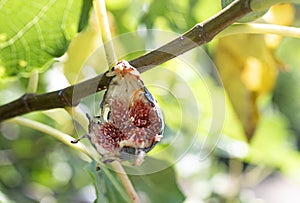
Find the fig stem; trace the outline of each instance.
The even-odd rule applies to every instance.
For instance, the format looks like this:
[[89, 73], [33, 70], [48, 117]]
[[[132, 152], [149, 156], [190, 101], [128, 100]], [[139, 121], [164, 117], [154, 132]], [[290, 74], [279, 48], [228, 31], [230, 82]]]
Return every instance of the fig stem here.
[[132, 184], [125, 171], [123, 167], [119, 161], [113, 161], [111, 164], [112, 168], [115, 170], [117, 175], [120, 180], [126, 191], [129, 196], [132, 203], [140, 203], [140, 201], [138, 196]]

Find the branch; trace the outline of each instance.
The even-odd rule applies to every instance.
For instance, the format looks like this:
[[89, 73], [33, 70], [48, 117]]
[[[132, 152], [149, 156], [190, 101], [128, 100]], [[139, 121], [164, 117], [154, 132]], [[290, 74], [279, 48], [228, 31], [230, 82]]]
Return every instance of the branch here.
[[[209, 19], [196, 25], [190, 30], [179, 37], [157, 49], [128, 62], [132, 65], [137, 68], [140, 72], [144, 72], [175, 57], [184, 53], [196, 47], [204, 44], [210, 41], [220, 32], [242, 17], [251, 12], [250, 4], [250, 0], [237, 0]], [[81, 99], [98, 91], [105, 89], [108, 83], [109, 79], [104, 73], [96, 77], [78, 84], [60, 90], [39, 95], [33, 94], [25, 94], [20, 98], [12, 102], [2, 106], [0, 106], [0, 122], [6, 119], [31, 112], [40, 110], [44, 110], [56, 108], [61, 108], [78, 105]]]

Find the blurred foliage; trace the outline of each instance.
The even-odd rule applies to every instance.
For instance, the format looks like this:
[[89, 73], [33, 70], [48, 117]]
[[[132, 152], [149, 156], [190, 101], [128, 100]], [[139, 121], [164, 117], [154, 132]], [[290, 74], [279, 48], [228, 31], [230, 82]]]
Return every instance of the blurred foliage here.
[[[143, 202], [183, 202], [184, 198], [183, 194], [180, 191], [174, 178], [175, 176], [175, 172], [173, 168], [169, 166], [168, 162], [156, 159], [149, 157], [148, 156], [142, 166], [135, 166], [133, 167], [129, 166], [125, 167], [125, 169], [129, 175], [129, 178], [134, 186], [137, 192], [142, 195]], [[101, 171], [95, 171], [96, 162], [92, 162], [90, 170], [90, 174], [95, 183], [98, 196], [97, 202], [129, 202], [128, 197], [124, 189], [118, 180], [114, 183], [111, 176], [117, 177], [117, 173], [113, 171], [99, 170]], [[166, 168], [160, 171], [148, 174], [150, 169], [154, 165], [159, 168]]]
[[[274, 93], [273, 98], [275, 105], [286, 117], [290, 124], [291, 129], [295, 132], [295, 138], [297, 142], [298, 149], [300, 149], [300, 126], [297, 124], [300, 118], [299, 109], [300, 105], [299, 104], [300, 95], [298, 86], [299, 82], [300, 73], [298, 69], [299, 69], [300, 64], [296, 57], [298, 57], [300, 53], [298, 49], [293, 49], [300, 45], [300, 40], [296, 39], [287, 38], [282, 42], [278, 51], [278, 55], [285, 60], [288, 65], [288, 70], [279, 74], [276, 86]], [[296, 50], [291, 52], [288, 50]], [[286, 54], [288, 51], [290, 54]]]
[[215, 57], [215, 61], [225, 87], [235, 110], [244, 127], [248, 140], [251, 140], [255, 130], [259, 117], [258, 108], [256, 104], [258, 98], [261, 94], [265, 94], [273, 90], [277, 74], [277, 66], [278, 66], [271, 50], [266, 46], [264, 36], [260, 35], [250, 35], [242, 34], [240, 35], [234, 35], [223, 38], [219, 40]]
[[[300, 184], [299, 170], [300, 166], [299, 92], [298, 87], [300, 74], [299, 70], [300, 40], [271, 35], [247, 35], [246, 34], [217, 40], [187, 53], [143, 74], [142, 78], [149, 89], [154, 95], [163, 110], [166, 123], [164, 138], [149, 154], [144, 164], [139, 168], [125, 167], [133, 184], [143, 202], [267, 202], [255, 192], [261, 181], [276, 171]], [[90, 9], [91, 1], [48, 1], [54, 5], [46, 7], [42, 1], [29, 1], [21, 5], [15, 1], [0, 1], [0, 13], [0, 77], [19, 75], [13, 78], [0, 81], [0, 105], [5, 104], [19, 97], [25, 93], [28, 80], [24, 75], [29, 76], [32, 69], [46, 66], [50, 60], [52, 66], [47, 66], [48, 70], [41, 73], [37, 92], [42, 93], [58, 89], [85, 80], [105, 71], [107, 66], [96, 27], [95, 17]], [[126, 202], [128, 198], [115, 173], [107, 168], [95, 172], [95, 162], [89, 163], [86, 157], [46, 134], [8, 121], [0, 124], [0, 202], [94, 202]], [[189, 29], [197, 23], [207, 19], [219, 11], [222, 6], [220, 0], [186, 0], [182, 1], [170, 0], [163, 1], [153, 0], [109, 0], [107, 4], [109, 18], [118, 57], [127, 60], [134, 58], [169, 41]], [[81, 120], [74, 114], [83, 115], [87, 112], [93, 115], [98, 114], [100, 101], [104, 92], [86, 97], [72, 115], [61, 109], [27, 114], [26, 118], [39, 121], [76, 138], [86, 132], [86, 126], [82, 126], [74, 120]], [[291, 4], [283, 4], [273, 7], [261, 18], [254, 17], [257, 22], [294, 26], [300, 26], [300, 6]], [[5, 41], [23, 29], [27, 29], [15, 42], [4, 48]], [[50, 53], [38, 44], [41, 39], [53, 49]], [[39, 23], [31, 20], [42, 10]], [[61, 56], [67, 49], [67, 54], [54, 63], [52, 58]], [[10, 29], [9, 36], [3, 35], [5, 29]], [[65, 27], [61, 27], [62, 20], [67, 20]], [[221, 86], [223, 81], [226, 98]], [[21, 64], [26, 64], [26, 68], [20, 68]], [[214, 64], [219, 68], [214, 70]], [[82, 141], [88, 146], [88, 141]]]

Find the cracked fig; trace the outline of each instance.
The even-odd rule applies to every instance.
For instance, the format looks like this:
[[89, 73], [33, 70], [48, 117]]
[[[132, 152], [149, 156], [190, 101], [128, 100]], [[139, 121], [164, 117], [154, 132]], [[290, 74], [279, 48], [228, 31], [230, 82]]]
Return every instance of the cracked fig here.
[[107, 76], [112, 77], [109, 83], [100, 106], [101, 110], [100, 116], [96, 116], [92, 118], [87, 114], [89, 121], [89, 133], [72, 142], [75, 143], [84, 137], [88, 137], [91, 143], [95, 148], [103, 157], [102, 161], [107, 162], [118, 160], [122, 161], [127, 160], [132, 161], [136, 165], [141, 165], [146, 154], [149, 151], [161, 140], [164, 127], [164, 124], [161, 110], [154, 98], [145, 86], [140, 77], [140, 73], [132, 66], [128, 62], [123, 60], [118, 63], [111, 71], [107, 73]]

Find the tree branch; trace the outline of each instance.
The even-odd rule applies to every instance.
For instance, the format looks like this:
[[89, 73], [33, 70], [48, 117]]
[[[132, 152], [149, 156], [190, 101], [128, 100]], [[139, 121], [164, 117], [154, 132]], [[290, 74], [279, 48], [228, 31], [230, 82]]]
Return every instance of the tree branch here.
[[[142, 72], [146, 71], [173, 58], [186, 52], [196, 47], [204, 44], [210, 41], [220, 32], [242, 17], [251, 12], [250, 4], [250, 0], [237, 0], [218, 13], [216, 15], [205, 21], [196, 25], [190, 30], [179, 37], [157, 49], [128, 62]], [[61, 108], [78, 105], [81, 99], [98, 91], [105, 89], [110, 79], [104, 74], [101, 75], [86, 81], [80, 83], [60, 90], [39, 95], [35, 94], [26, 94], [14, 101], [0, 107], [0, 122], [6, 119], [31, 112], [40, 110], [44, 110], [56, 108]]]

